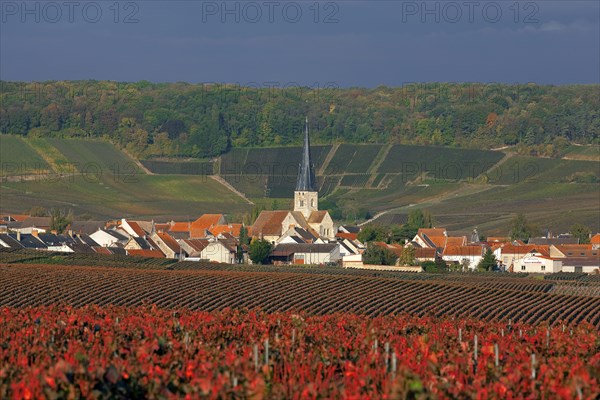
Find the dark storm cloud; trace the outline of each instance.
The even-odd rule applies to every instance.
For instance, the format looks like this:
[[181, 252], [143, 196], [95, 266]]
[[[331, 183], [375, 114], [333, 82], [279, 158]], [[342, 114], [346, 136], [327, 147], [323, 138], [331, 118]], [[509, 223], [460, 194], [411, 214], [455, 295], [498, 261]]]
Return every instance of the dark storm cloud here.
[[268, 2], [135, 1], [131, 2], [14, 2], [2, 0], [0, 76], [6, 80], [93, 79], [209, 82], [266, 83], [277, 82], [281, 85], [292, 82], [319, 87], [334, 82], [340, 86], [402, 85], [407, 82], [437, 81], [530, 82], [559, 84], [599, 82], [600, 56], [599, 3], [590, 1], [570, 2], [564, 1], [512, 2], [503, 1], [413, 2], [400, 1]]

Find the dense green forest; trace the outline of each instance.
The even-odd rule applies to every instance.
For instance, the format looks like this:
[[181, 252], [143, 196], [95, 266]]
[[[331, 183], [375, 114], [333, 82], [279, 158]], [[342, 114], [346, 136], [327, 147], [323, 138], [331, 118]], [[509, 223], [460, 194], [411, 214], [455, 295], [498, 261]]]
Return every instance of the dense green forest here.
[[215, 157], [233, 147], [260, 147], [300, 144], [305, 115], [309, 117], [313, 143], [376, 143], [429, 144], [476, 148], [491, 148], [514, 145], [521, 154], [559, 156], [569, 143], [600, 144], [600, 85], [555, 86], [483, 84], [413, 84], [398, 88], [385, 87], [349, 89], [297, 87], [282, 89], [267, 87], [257, 88], [218, 84], [206, 84], [91, 81], [13, 82], [0, 81], [0, 132], [35, 137], [97, 137], [110, 140], [136, 156], [144, 158], [180, 156], [185, 157]]

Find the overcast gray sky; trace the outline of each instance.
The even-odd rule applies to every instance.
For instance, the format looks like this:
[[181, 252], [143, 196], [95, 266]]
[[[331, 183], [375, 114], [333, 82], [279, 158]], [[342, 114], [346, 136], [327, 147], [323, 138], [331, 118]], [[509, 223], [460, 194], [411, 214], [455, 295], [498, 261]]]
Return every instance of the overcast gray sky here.
[[488, 82], [557, 84], [578, 83], [600, 83], [600, 1], [442, 1], [438, 2], [386, 1], [121, 1], [1, 1], [0, 50], [0, 78], [4, 80], [49, 80], [106, 79], [119, 81], [190, 82], [224, 82], [255, 85], [358, 86], [374, 87], [380, 85], [399, 86], [409, 82]]

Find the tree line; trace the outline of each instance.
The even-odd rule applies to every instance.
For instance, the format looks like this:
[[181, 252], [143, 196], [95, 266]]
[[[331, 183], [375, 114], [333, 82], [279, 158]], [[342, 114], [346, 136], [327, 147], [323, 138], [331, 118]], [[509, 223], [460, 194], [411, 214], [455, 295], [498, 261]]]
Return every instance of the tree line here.
[[139, 157], [215, 157], [234, 147], [256, 147], [301, 144], [305, 116], [309, 117], [312, 143], [396, 143], [481, 148], [515, 146], [520, 153], [558, 157], [570, 143], [599, 144], [600, 108], [599, 85], [542, 86], [533, 84], [520, 85], [432, 83], [407, 85], [403, 87], [351, 88], [252, 88], [235, 85], [208, 84], [90, 81], [16, 82], [0, 81], [0, 133], [37, 137], [79, 137], [108, 139]]

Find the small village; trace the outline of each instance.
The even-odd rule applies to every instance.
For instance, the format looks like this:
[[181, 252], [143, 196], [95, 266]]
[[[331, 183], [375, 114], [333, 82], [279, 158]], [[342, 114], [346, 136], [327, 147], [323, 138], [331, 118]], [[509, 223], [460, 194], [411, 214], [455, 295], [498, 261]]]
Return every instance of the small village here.
[[[319, 198], [311, 155], [307, 120], [305, 129], [303, 149], [294, 196], [294, 209], [262, 211], [251, 226], [228, 220], [224, 214], [203, 214], [193, 221], [170, 221], [160, 222], [125, 218], [109, 221], [71, 221], [62, 234], [51, 229], [51, 217], [38, 217], [26, 215], [3, 215], [0, 224], [0, 249], [24, 249], [56, 252], [158, 258], [233, 264], [245, 263], [341, 266], [345, 268], [423, 272], [426, 264], [436, 266], [436, 272], [447, 270], [466, 272], [480, 270], [481, 261], [487, 258], [488, 266], [483, 270], [513, 273], [550, 273], [567, 272], [600, 274], [600, 234], [595, 234], [587, 244], [579, 243], [579, 239], [568, 234], [531, 238], [526, 242], [505, 237], [489, 237], [481, 241], [476, 227], [469, 236], [453, 234], [441, 227], [419, 228], [413, 238], [402, 244], [374, 240], [362, 243], [358, 238], [362, 227], [351, 225], [336, 225], [327, 210], [319, 210]], [[396, 261], [383, 265], [366, 259], [365, 255], [377, 249]], [[258, 260], [250, 254], [251, 243], [256, 241], [267, 243], [266, 253]]]

